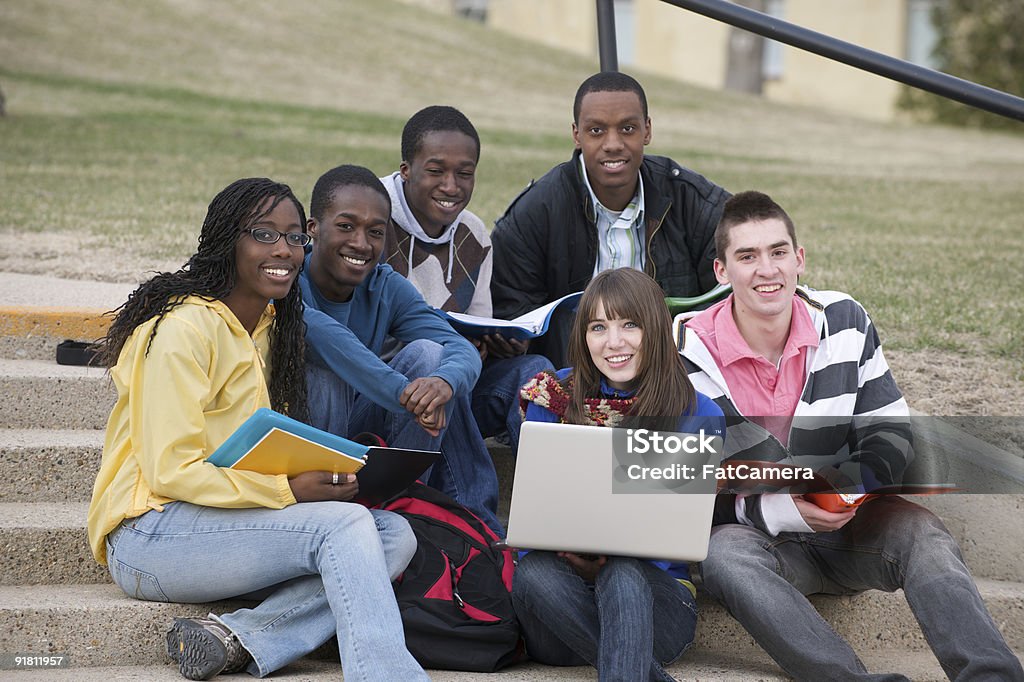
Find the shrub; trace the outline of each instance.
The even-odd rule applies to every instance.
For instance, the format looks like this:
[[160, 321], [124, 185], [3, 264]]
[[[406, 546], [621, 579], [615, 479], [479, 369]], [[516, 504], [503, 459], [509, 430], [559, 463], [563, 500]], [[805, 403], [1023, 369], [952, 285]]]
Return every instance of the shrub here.
[[[1019, 0], [944, 0], [936, 4], [933, 15], [938, 34], [935, 55], [943, 72], [1018, 96], [1024, 95], [1024, 42], [1020, 38], [1024, 33], [1024, 3]], [[1024, 129], [1021, 122], [988, 112], [916, 89], [904, 87], [898, 105], [919, 119], [967, 126]]]

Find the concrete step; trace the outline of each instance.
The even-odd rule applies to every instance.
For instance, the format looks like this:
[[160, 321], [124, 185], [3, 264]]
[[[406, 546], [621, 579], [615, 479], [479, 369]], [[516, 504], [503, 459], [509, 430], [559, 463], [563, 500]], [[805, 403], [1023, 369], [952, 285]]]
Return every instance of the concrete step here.
[[926, 507], [942, 519], [952, 535], [958, 542], [965, 561], [976, 577], [1024, 582], [1024, 564], [1021, 560], [1021, 553], [1024, 547], [1024, 494], [948, 494], [944, 495], [913, 496], [907, 498]]
[[496, 470], [499, 484], [499, 495], [497, 515], [502, 522], [507, 526], [509, 514], [516, 460], [510, 448], [491, 438], [486, 440], [487, 446]]
[[95, 562], [88, 547], [86, 525], [88, 502], [47, 502], [43, 503], [0, 503], [0, 547], [4, 551], [0, 555], [0, 585], [28, 585], [101, 583], [110, 581], [108, 572]]
[[66, 339], [93, 341], [105, 335], [110, 319], [102, 314], [121, 305], [137, 285], [133, 283], [114, 283], [73, 280], [45, 276], [6, 272], [0, 272], [0, 290], [4, 291], [4, 301], [0, 309], [0, 357], [19, 359], [54, 360], [56, 343]]
[[[729, 680], [735, 682], [772, 682], [790, 679], [766, 656], [722, 657], [691, 650], [668, 670], [679, 682], [703, 682]], [[432, 682], [472, 682], [494, 678], [507, 682], [591, 682], [597, 679], [596, 671], [589, 667], [552, 667], [528, 661], [491, 674], [436, 670], [427, 671]], [[116, 680], [145, 680], [149, 682], [179, 682], [183, 679], [173, 663], [131, 666], [82, 668], [69, 658], [69, 669], [45, 671], [47, 682], [104, 682]], [[303, 658], [273, 673], [273, 679], [308, 682], [335, 681], [341, 679], [339, 662]], [[874, 670], [888, 670], [888, 664], [899, 665], [917, 680], [924, 682], [944, 680], [941, 670], [931, 653], [912, 655], [910, 660], [879, 655], [865, 661]], [[0, 679], [15, 681], [39, 681], [39, 671], [0, 671]]]
[[76, 667], [111, 665], [146, 665], [165, 662], [165, 651], [161, 646], [167, 625], [177, 616], [191, 617], [204, 615], [213, 610], [233, 610], [238, 604], [172, 604], [140, 601], [128, 598], [113, 584], [63, 585], [0, 586], [0, 648], [2, 652], [38, 652], [67, 653]]
[[[85, 583], [106, 580], [105, 575], [97, 573], [89, 558], [85, 526], [88, 504], [99, 458], [98, 433], [93, 431], [71, 432], [0, 431], [0, 436], [25, 433], [24, 442], [39, 442], [51, 434], [67, 434], [67, 441], [80, 443], [65, 456], [45, 445], [24, 446], [41, 455], [63, 463], [60, 468], [32, 470], [31, 463], [19, 467], [25, 460], [18, 447], [0, 451], [0, 500], [0, 546], [8, 551], [0, 560], [0, 567], [10, 564], [0, 576], [0, 584], [36, 584], [50, 582]], [[946, 495], [918, 499], [942, 518], [960, 544], [964, 556], [975, 577], [1024, 583], [1024, 563], [1019, 561], [1019, 551], [1024, 545], [1024, 531], [1018, 521], [1024, 513], [1024, 495]], [[498, 518], [507, 521], [511, 482], [511, 455], [497, 448], [492, 451], [502, 487]], [[41, 490], [38, 499], [24, 492], [34, 486]], [[31, 503], [25, 499], [46, 500]]]
[[[0, 429], [0, 500], [7, 502], [89, 502], [93, 484], [100, 466], [105, 432], [99, 429]], [[507, 518], [514, 472], [515, 460], [509, 448], [489, 439], [488, 444], [501, 486], [498, 515]]]
[[[680, 682], [771, 682], [791, 680], [762, 652], [739, 655], [692, 649], [667, 670]], [[533, 663], [524, 663], [490, 674], [428, 670], [432, 682], [473, 682], [495, 678], [505, 682], [592, 682], [597, 679], [596, 671], [588, 667], [554, 667]], [[173, 663], [127, 666], [83, 668], [69, 658], [69, 669], [47, 670], [45, 674], [47, 682], [102, 682], [126, 680], [145, 680], [149, 682], [180, 682], [182, 678]], [[878, 673], [900, 671], [916, 682], [943, 682], [947, 679], [931, 652], [868, 652], [862, 658], [869, 671]], [[305, 658], [275, 672], [272, 679], [299, 682], [322, 682], [338, 680], [340, 670], [338, 662]], [[0, 671], [0, 678], [14, 682], [39, 682], [39, 671]]]
[[[78, 666], [145, 665], [163, 662], [162, 632], [175, 616], [191, 616], [233, 610], [239, 604], [223, 603], [202, 605], [143, 602], [126, 597], [115, 585], [75, 585], [0, 586], [0, 652], [37, 652], [66, 653]], [[871, 592], [853, 597], [816, 597], [812, 600], [822, 614], [858, 652], [927, 652], [928, 648], [901, 594]], [[733, 654], [744, 657], [762, 652], [744, 630], [718, 604], [701, 597], [701, 612], [695, 649], [719, 655]], [[1024, 585], [982, 580], [978, 583], [991, 613], [1015, 652], [1024, 652]]]
[[90, 499], [93, 483], [101, 461], [104, 430], [0, 429], [0, 498], [6, 502], [86, 502]]
[[[4, 305], [24, 307], [30, 309], [41, 306], [110, 310], [124, 303], [130, 293], [137, 288], [138, 282], [103, 282], [10, 272], [0, 272], [0, 290], [4, 290]], [[140, 274], [140, 279], [148, 279], [148, 275]]]
[[103, 369], [59, 365], [49, 361], [0, 359], [0, 392], [5, 398], [0, 404], [0, 429], [50, 428], [55, 429], [104, 429], [116, 396], [112, 383]]
[[30, 359], [54, 361], [57, 344], [67, 339], [82, 341], [94, 341], [105, 336], [111, 318], [103, 316], [107, 309], [22, 306], [0, 306], [0, 357], [15, 359]]
[[[849, 597], [818, 595], [811, 597], [811, 601], [825, 620], [859, 652], [882, 650], [927, 651], [928, 646], [902, 592], [890, 593], [873, 590]], [[1024, 583], [976, 578], [979, 591], [997, 625], [1010, 647], [1017, 652], [1024, 652]], [[718, 651], [759, 649], [750, 636], [720, 605], [699, 593], [701, 610], [697, 640], [702, 646]]]

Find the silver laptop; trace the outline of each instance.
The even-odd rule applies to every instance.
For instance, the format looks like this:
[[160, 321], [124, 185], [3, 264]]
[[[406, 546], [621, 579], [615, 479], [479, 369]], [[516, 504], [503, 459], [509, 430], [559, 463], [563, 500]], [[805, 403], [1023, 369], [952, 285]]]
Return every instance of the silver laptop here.
[[[522, 429], [516, 466], [506, 544], [515, 548], [640, 557], [680, 561], [700, 561], [706, 558], [715, 498], [716, 480], [699, 469], [686, 476], [665, 480], [634, 479], [640, 469], [630, 469], [626, 461], [635, 461], [635, 457], [623, 458], [626, 430], [600, 427], [531, 422], [525, 422]], [[721, 456], [694, 455], [687, 460], [697, 466], [697, 460], [715, 465]], [[655, 464], [664, 471], [670, 469], [667, 458]]]

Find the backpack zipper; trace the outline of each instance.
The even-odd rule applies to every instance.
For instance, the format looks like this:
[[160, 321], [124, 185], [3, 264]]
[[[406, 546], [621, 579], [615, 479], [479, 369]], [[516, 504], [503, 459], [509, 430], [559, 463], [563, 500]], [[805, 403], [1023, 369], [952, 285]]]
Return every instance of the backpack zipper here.
[[440, 551], [448, 565], [449, 572], [451, 583], [453, 600], [460, 609], [464, 610], [465, 604], [458, 591], [456, 576], [456, 571], [453, 562], [448, 554], [444, 549], [440, 549]]
[[414, 513], [402, 512], [403, 515], [421, 520], [433, 526], [447, 530], [463, 539], [468, 544], [479, 551], [493, 557], [496, 551], [491, 544], [482, 543], [469, 535], [465, 532], [433, 517]]

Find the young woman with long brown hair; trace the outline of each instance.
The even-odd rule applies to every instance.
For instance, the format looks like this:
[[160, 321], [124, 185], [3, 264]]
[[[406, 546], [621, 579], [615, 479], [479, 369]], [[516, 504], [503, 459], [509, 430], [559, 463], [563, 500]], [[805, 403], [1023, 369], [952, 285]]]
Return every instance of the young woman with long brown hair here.
[[[587, 557], [568, 552], [530, 551], [519, 561], [511, 596], [523, 629], [529, 656], [550, 665], [594, 665], [602, 680], [673, 680], [662, 667], [678, 658], [694, 640], [697, 607], [687, 565], [615, 556]], [[693, 389], [672, 339], [670, 318], [660, 287], [647, 275], [627, 267], [600, 273], [587, 287], [577, 310], [567, 350], [572, 367], [553, 374], [543, 372], [521, 390], [527, 420], [605, 426], [624, 426], [685, 432], [703, 429], [722, 433], [722, 412], [713, 402]], [[686, 519], [645, 519], [647, 523], [665, 521], [667, 530]]]

